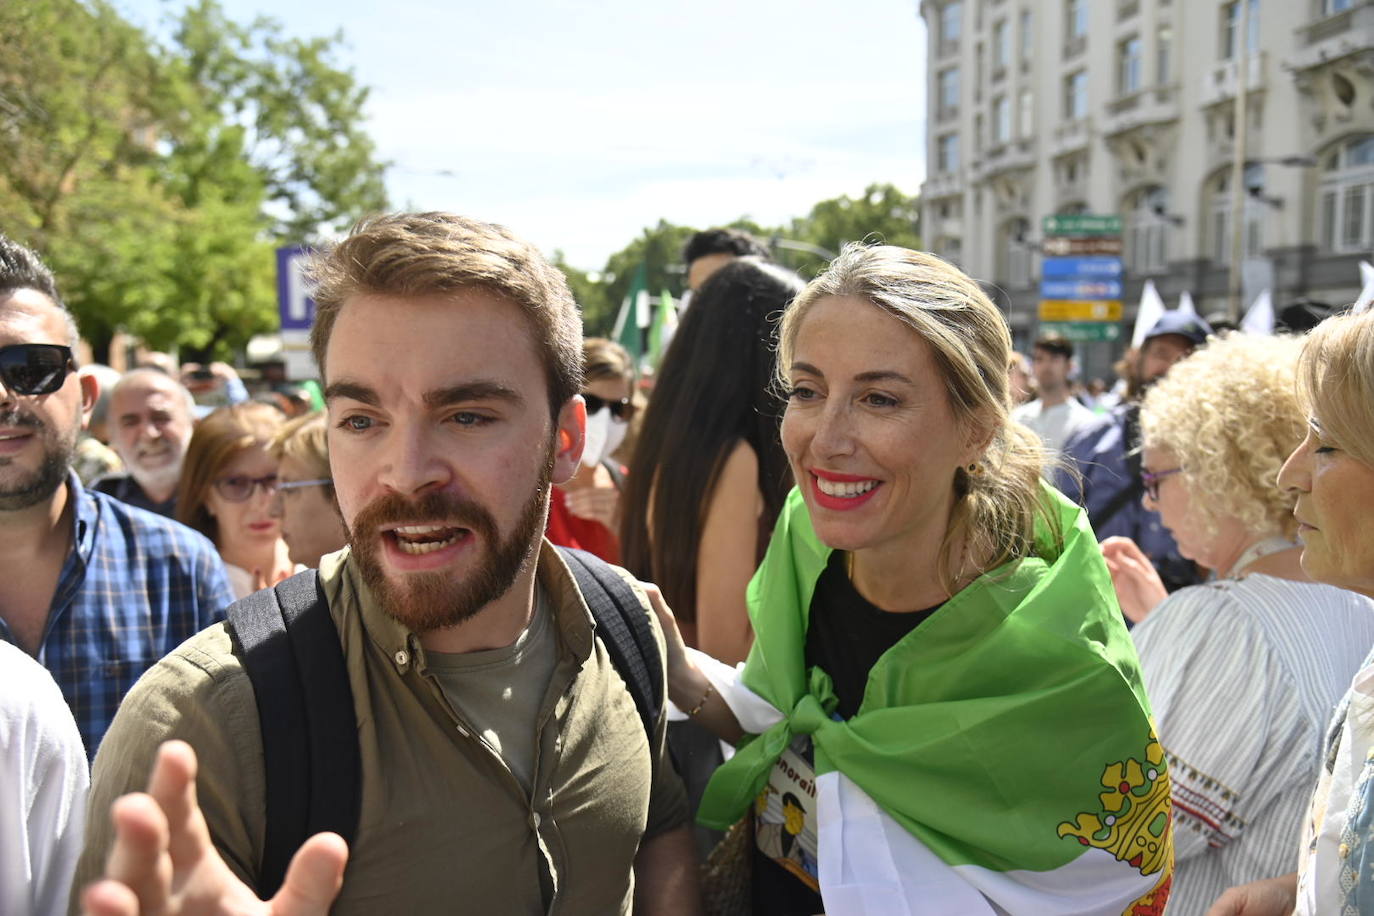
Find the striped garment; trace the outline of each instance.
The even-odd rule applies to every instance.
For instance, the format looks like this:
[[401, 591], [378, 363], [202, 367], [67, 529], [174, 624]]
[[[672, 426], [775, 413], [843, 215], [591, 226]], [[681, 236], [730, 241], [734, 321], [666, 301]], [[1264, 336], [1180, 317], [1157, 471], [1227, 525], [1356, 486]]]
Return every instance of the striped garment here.
[[1374, 641], [1374, 601], [1327, 585], [1296, 582], [1257, 574], [1238, 580], [1222, 580], [1181, 590], [1168, 597], [1133, 632], [1148, 694], [1173, 781], [1176, 870], [1169, 912], [1181, 916], [1202, 914], [1227, 887], [1295, 871], [1302, 821], [1321, 761], [1321, 746], [1330, 715]]
[[[87, 752], [92, 759], [125, 693], [145, 670], [196, 632], [224, 618], [224, 609], [235, 600], [218, 553], [207, 538], [186, 526], [83, 488], [74, 472], [66, 482], [74, 501], [72, 548], [64, 563], [37, 658], [52, 674], [73, 712]], [[0, 639], [14, 642], [8, 627], [0, 619]]]

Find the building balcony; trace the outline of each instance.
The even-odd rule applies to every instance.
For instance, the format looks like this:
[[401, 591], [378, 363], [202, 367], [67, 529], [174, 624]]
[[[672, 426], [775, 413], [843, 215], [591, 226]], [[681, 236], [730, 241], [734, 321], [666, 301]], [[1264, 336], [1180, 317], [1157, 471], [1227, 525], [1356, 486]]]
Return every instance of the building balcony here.
[[1075, 120], [1061, 123], [1055, 127], [1050, 144], [1049, 155], [1055, 157], [1080, 150], [1088, 146], [1091, 139], [1091, 118], [1081, 118]]
[[1086, 50], [1087, 39], [1086, 35], [1070, 36], [1066, 39], [1064, 47], [1064, 58], [1066, 61], [1082, 54]]
[[1140, 5], [1139, 0], [1118, 0], [1117, 7], [1117, 18], [1119, 22], [1133, 17], [1139, 13]]
[[950, 40], [942, 38], [937, 38], [933, 41], [936, 60], [942, 60], [957, 56], [960, 48], [960, 42], [956, 40]]
[[956, 120], [959, 113], [958, 107], [937, 106], [935, 117], [936, 122], [941, 124]]
[[[1233, 58], [1218, 63], [1209, 70], [1203, 78], [1199, 101], [1201, 106], [1206, 107], [1235, 98], [1237, 90], [1237, 61]], [[1265, 78], [1268, 55], [1263, 50], [1247, 55], [1247, 66], [1245, 75], [1247, 92], [1265, 89]]]
[[964, 178], [958, 173], [930, 174], [921, 186], [920, 195], [923, 200], [929, 200], [962, 195], [965, 188]]
[[1374, 48], [1374, 0], [1363, 0], [1353, 4], [1349, 9], [1315, 20], [1296, 29], [1297, 50], [1284, 61], [1285, 69], [1301, 72], [1358, 52]]
[[1109, 138], [1144, 125], [1172, 122], [1180, 117], [1177, 86], [1166, 85], [1146, 88], [1120, 96], [1108, 103], [1106, 116], [1102, 126], [1102, 134]]
[[976, 179], [981, 180], [1003, 172], [1033, 168], [1037, 161], [1032, 140], [1023, 139], [998, 143], [989, 147], [978, 166]]

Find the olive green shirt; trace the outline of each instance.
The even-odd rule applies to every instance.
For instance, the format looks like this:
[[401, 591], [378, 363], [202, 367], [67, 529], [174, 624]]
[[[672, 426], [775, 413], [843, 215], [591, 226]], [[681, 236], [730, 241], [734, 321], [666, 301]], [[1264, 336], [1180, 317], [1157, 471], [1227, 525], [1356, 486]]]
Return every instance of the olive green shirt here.
[[[651, 748], [632, 698], [594, 631], [593, 620], [562, 557], [545, 541], [538, 562], [538, 587], [547, 594], [558, 639], [558, 659], [538, 714], [532, 791], [526, 791], [503, 761], [445, 699], [416, 635], [378, 608], [346, 549], [323, 560], [320, 580], [339, 634], [354, 699], [362, 764], [361, 817], [334, 913], [614, 914], [631, 912], [634, 859], [641, 841], [687, 823], [686, 794], [666, 754], [662, 716]], [[173, 737], [188, 741], [198, 753], [197, 794], [215, 844], [233, 872], [252, 884], [263, 848], [265, 791], [261, 739], [253, 689], [224, 623], [195, 635], [143, 675], [124, 700], [95, 759], [85, 847], [77, 870], [76, 889], [99, 876], [113, 838], [109, 804], [122, 793], [144, 790], [158, 744]], [[646, 600], [635, 587], [663, 651], [662, 634]]]

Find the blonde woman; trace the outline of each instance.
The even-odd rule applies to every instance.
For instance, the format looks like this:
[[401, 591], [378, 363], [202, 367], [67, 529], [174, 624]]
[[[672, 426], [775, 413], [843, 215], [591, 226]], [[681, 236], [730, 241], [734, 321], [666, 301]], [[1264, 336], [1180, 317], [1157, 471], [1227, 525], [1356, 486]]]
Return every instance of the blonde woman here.
[[701, 808], [702, 821], [721, 828], [747, 815], [753, 827], [753, 912], [760, 914], [1045, 913], [1112, 914], [1165, 905], [1171, 867], [1167, 765], [1151, 735], [1148, 706], [1100, 551], [1080, 509], [1040, 482], [1045, 453], [1038, 438], [1009, 419], [1010, 336], [1004, 318], [975, 282], [939, 258], [899, 248], [850, 246], [788, 306], [780, 328], [779, 375], [788, 397], [781, 437], [795, 480], [748, 596], [756, 643], [739, 671], [685, 648], [661, 602], [669, 638], [669, 688], [673, 702], [723, 737], [751, 736], [715, 774]]
[[[1374, 361], [1374, 311], [1325, 320], [1308, 336], [1299, 365], [1299, 395], [1307, 417], [1306, 436], [1279, 472], [1278, 485], [1296, 501], [1293, 511], [1302, 545], [1301, 566], [1314, 579], [1374, 599], [1374, 540], [1370, 536], [1370, 519], [1374, 517]], [[1303, 826], [1298, 871], [1231, 889], [1208, 912], [1209, 916], [1276, 916], [1374, 912], [1374, 724], [1374, 657], [1372, 653], [1351, 681], [1324, 742], [1318, 777]], [[1351, 635], [1331, 629], [1331, 640], [1356, 642]]]
[[1103, 546], [1127, 615], [1144, 621], [1133, 632], [1154, 709], [1160, 740], [1171, 761], [1174, 782], [1176, 872], [1172, 904], [1181, 913], [1200, 913], [1229, 886], [1293, 869], [1298, 855], [1294, 841], [1319, 764], [1319, 751], [1328, 716], [1374, 639], [1374, 601], [1313, 580], [1301, 569], [1293, 495], [1276, 484], [1283, 461], [1302, 439], [1306, 419], [1294, 389], [1300, 340], [1233, 334], [1213, 341], [1174, 366], [1147, 394], [1141, 409], [1142, 461], [1146, 508], [1157, 511], [1186, 557], [1216, 572], [1212, 581], [1167, 594], [1148, 561], [1127, 539], [1109, 539]]

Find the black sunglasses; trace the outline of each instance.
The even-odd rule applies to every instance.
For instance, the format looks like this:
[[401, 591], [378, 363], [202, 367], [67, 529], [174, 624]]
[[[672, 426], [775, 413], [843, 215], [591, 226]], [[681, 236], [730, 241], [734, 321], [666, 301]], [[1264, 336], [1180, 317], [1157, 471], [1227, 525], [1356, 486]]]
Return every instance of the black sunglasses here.
[[29, 343], [0, 347], [0, 380], [12, 394], [32, 396], [51, 394], [61, 388], [69, 371], [77, 369], [71, 348], [63, 345]]
[[604, 407], [608, 407], [613, 417], [623, 421], [629, 421], [635, 414], [635, 407], [629, 398], [625, 398], [618, 400], [609, 400], [583, 391], [582, 396], [585, 402], [588, 415], [594, 414]]

